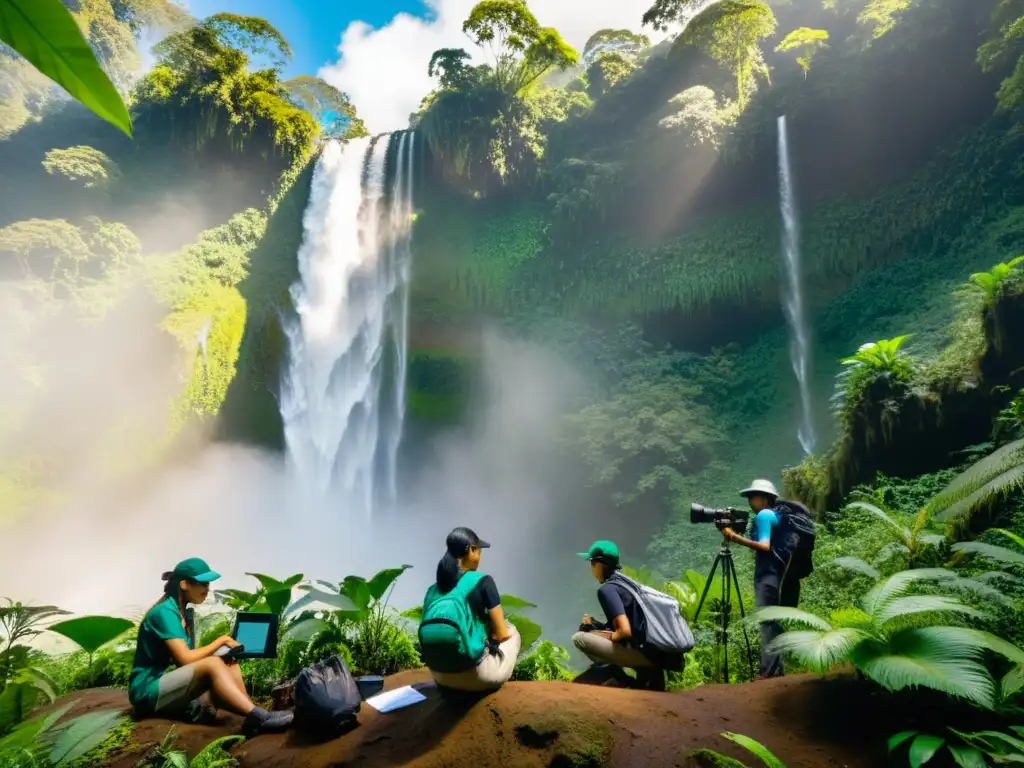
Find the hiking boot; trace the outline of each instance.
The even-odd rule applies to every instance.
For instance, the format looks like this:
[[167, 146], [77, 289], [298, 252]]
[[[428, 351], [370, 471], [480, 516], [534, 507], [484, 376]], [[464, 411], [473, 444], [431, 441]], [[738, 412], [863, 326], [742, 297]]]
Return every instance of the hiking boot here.
[[649, 669], [637, 670], [637, 687], [641, 689], [659, 692], [664, 692], [666, 689], [666, 683], [664, 670], [660, 669]]
[[259, 707], [255, 707], [244, 719], [242, 729], [244, 735], [248, 738], [261, 734], [283, 731], [290, 727], [294, 718], [293, 711], [279, 711], [269, 712]]

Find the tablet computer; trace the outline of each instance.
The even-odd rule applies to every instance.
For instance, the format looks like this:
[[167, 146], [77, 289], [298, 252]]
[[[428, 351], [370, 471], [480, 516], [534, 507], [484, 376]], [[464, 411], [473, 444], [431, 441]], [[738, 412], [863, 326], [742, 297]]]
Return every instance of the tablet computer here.
[[276, 658], [279, 621], [277, 614], [264, 613], [238, 612], [236, 616], [232, 637], [245, 648], [233, 657], [239, 659]]

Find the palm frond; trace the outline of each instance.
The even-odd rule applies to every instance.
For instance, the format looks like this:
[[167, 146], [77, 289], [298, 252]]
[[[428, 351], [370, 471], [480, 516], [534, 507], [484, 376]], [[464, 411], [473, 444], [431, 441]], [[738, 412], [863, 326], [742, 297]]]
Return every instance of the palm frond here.
[[824, 674], [836, 665], [848, 660], [855, 647], [870, 637], [867, 633], [855, 628], [839, 628], [827, 631], [788, 631], [778, 636], [769, 647], [771, 651], [790, 655], [807, 668], [820, 674]]
[[847, 509], [855, 509], [867, 512], [883, 522], [895, 532], [906, 540], [909, 540], [911, 536], [910, 530], [891, 515], [875, 505], [864, 501], [854, 501], [847, 505]]
[[928, 506], [938, 519], [951, 520], [963, 517], [980, 504], [993, 500], [1024, 486], [1024, 438], [1005, 445], [977, 462], [963, 472], [929, 502]]
[[1010, 642], [988, 632], [964, 627], [930, 627], [914, 630], [927, 636], [935, 635], [943, 638], [947, 642], [959, 642], [965, 647], [973, 649], [983, 649], [999, 654], [1016, 665], [1024, 665], [1024, 650]]
[[994, 708], [996, 696], [995, 684], [988, 671], [980, 660], [982, 649], [968, 641], [954, 627], [930, 627], [921, 629], [907, 629], [893, 634], [885, 644], [865, 643], [855, 648], [851, 654], [851, 660], [863, 673], [888, 690], [897, 691], [909, 688], [925, 687], [967, 700], [987, 709]]
[[952, 571], [945, 569], [931, 568], [933, 569], [916, 569], [901, 571], [875, 585], [870, 591], [861, 598], [861, 605], [868, 614], [875, 616], [892, 600], [905, 594], [916, 582], [925, 581], [940, 581], [957, 577]]
[[918, 538], [921, 542], [931, 546], [939, 546], [947, 540], [947, 536], [940, 534], [923, 534]]
[[839, 557], [829, 563], [829, 565], [834, 565], [857, 573], [868, 577], [877, 581], [881, 576], [879, 571], [861, 559], [853, 557]]
[[819, 630], [826, 631], [832, 630], [831, 626], [827, 621], [812, 613], [798, 609], [782, 606], [767, 606], [756, 611], [749, 616], [751, 621], [762, 623], [772, 621], [778, 621], [792, 623], [812, 627]]
[[986, 614], [953, 598], [940, 595], [915, 595], [896, 598], [884, 604], [874, 616], [878, 624], [882, 626], [893, 620], [916, 614], [931, 612], [942, 612], [955, 613], [976, 618], [985, 618]]
[[982, 542], [962, 542], [952, 546], [953, 552], [962, 552], [968, 555], [977, 555], [986, 559], [1008, 563], [1012, 565], [1024, 565], [1024, 553], [1007, 547], [999, 547], [993, 544], [986, 544]]
[[[988, 583], [980, 577], [972, 578], [959, 577], [955, 579], [943, 582], [943, 586], [947, 588], [968, 591], [980, 597], [1009, 606], [1013, 606], [1013, 599], [1002, 590]], [[986, 577], [997, 575], [1007, 575], [996, 572], [981, 575]]]
[[999, 691], [1001, 699], [1005, 700], [1021, 691], [1024, 687], [1024, 666], [1020, 665], [1016, 665], [1007, 672], [1002, 678], [999, 685], [1000, 689]]
[[993, 528], [989, 531], [999, 534], [1008, 538], [1022, 548], [1024, 548], [1024, 538], [1023, 538], [1012, 532], [1002, 528]]

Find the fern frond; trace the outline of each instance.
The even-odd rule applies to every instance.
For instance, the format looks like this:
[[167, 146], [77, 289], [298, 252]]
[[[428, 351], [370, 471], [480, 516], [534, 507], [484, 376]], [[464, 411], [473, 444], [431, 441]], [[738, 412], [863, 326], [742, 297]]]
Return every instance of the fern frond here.
[[1006, 537], [1018, 545], [1019, 547], [1024, 548], [1024, 538], [1023, 538], [1012, 532], [1002, 528], [992, 528], [991, 531]]
[[891, 542], [885, 546], [879, 551], [874, 560], [875, 563], [883, 563], [894, 555], [899, 554], [906, 556], [910, 556], [910, 551], [908, 547], [899, 542]]
[[942, 612], [955, 613], [976, 618], [985, 618], [986, 614], [953, 598], [939, 595], [914, 595], [894, 599], [885, 604], [874, 617], [879, 626], [883, 626], [891, 621], [912, 615], [930, 612]]
[[891, 691], [900, 691], [908, 688], [925, 687], [967, 700], [987, 709], [993, 709], [995, 702], [995, 684], [988, 671], [980, 660], [981, 648], [970, 644], [952, 626], [902, 630], [893, 635], [886, 644], [863, 644], [854, 649], [850, 658], [862, 672], [883, 687]]
[[945, 588], [961, 590], [970, 592], [980, 597], [1009, 606], [1013, 605], [1013, 599], [1002, 590], [989, 584], [982, 576], [987, 577], [1000, 574], [988, 573], [975, 578], [960, 577], [942, 583]]
[[782, 606], [767, 606], [756, 611], [750, 615], [750, 621], [761, 623], [772, 621], [778, 621], [808, 626], [823, 631], [829, 631], [833, 629], [827, 621], [812, 613], [798, 609]]
[[855, 648], [871, 636], [856, 628], [840, 628], [827, 631], [788, 631], [778, 636], [769, 647], [771, 651], [790, 655], [810, 670], [823, 674], [838, 664], [847, 661]]
[[928, 506], [938, 519], [947, 520], [955, 519], [967, 514], [981, 503], [991, 501], [1024, 486], [1024, 438], [1005, 445], [965, 470], [942, 491], [929, 502]]
[[853, 557], [840, 557], [830, 562], [829, 565], [834, 565], [857, 573], [868, 577], [876, 581], [882, 576], [879, 571], [861, 559]]

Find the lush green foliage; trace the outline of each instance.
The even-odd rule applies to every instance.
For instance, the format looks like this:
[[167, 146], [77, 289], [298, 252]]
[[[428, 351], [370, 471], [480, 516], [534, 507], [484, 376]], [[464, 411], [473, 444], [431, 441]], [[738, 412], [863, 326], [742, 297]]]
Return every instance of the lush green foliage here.
[[225, 736], [210, 742], [190, 760], [184, 750], [174, 748], [177, 735], [173, 726], [168, 731], [161, 743], [154, 748], [140, 763], [140, 768], [227, 768], [237, 765], [237, 761], [227, 751], [244, 740], [243, 736]]
[[992, 37], [978, 49], [978, 60], [984, 71], [992, 71], [1002, 67], [1004, 62], [1018, 56], [1016, 64], [1011, 73], [1002, 82], [997, 94], [998, 108], [1002, 111], [1015, 110], [1024, 104], [1024, 53], [1020, 53], [1024, 36], [1024, 7], [1019, 0], [999, 0], [992, 14]]
[[[948, 588], [987, 591], [984, 584], [964, 579], [945, 569], [918, 569], [899, 572], [877, 582], [860, 600], [859, 610], [834, 613], [831, 622], [803, 610], [781, 607], [762, 608], [756, 614], [759, 621], [782, 621], [802, 625], [808, 629], [785, 631], [773, 644], [776, 649], [791, 655], [812, 670], [824, 673], [838, 664], [851, 663], [872, 680], [892, 692], [915, 687], [927, 687], [962, 698], [984, 708], [994, 709], [1002, 697], [1011, 693], [1012, 674], [999, 685], [984, 663], [987, 652], [997, 653], [1017, 665], [1024, 663], [1024, 650], [986, 631], [943, 623], [943, 617], [956, 615], [977, 620], [985, 617], [985, 613], [945, 594], [912, 594], [913, 587], [927, 581]], [[859, 573], [877, 578], [879, 573], [863, 562], [837, 561], [837, 565], [854, 568]]]
[[789, 33], [776, 48], [776, 52], [790, 52], [795, 51], [797, 55], [796, 61], [803, 70], [806, 77], [810, 70], [815, 53], [827, 46], [829, 35], [827, 30], [802, 27]]
[[[761, 743], [749, 737], [740, 734], [725, 732], [721, 736], [739, 745], [757, 757], [766, 768], [785, 768], [784, 764], [769, 750]], [[695, 757], [708, 757], [713, 759], [716, 766], [723, 766], [723, 768], [745, 768], [744, 764], [732, 758], [712, 750], [702, 749], [691, 754]]]
[[916, 731], [904, 731], [891, 736], [888, 744], [890, 753], [901, 753], [905, 751], [907, 760], [911, 768], [918, 768], [943, 757], [946, 750], [957, 765], [963, 768], [983, 768], [990, 760], [997, 764], [1024, 762], [1024, 728], [1011, 727], [1012, 733], [989, 731], [974, 733], [963, 733], [953, 728], [949, 729], [949, 735], [938, 735]]

